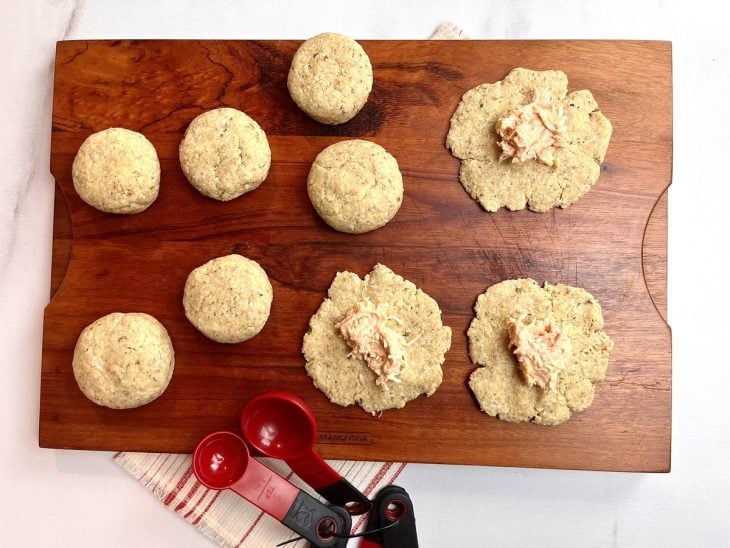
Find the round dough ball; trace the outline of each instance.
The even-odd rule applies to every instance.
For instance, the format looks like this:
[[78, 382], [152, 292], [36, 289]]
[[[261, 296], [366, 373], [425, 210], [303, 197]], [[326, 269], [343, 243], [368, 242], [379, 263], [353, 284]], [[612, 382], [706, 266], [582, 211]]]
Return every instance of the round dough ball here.
[[189, 275], [185, 285], [183, 303], [186, 317], [199, 331], [212, 340], [223, 343], [239, 343], [252, 338], [262, 330], [269, 316], [273, 295], [272, 287], [265, 271], [257, 262], [236, 254], [232, 254], [214, 259], [195, 269]]
[[396, 160], [387, 150], [373, 142], [355, 139], [336, 143], [323, 150], [316, 158], [310, 170], [308, 178], [308, 193], [311, 201], [318, 214], [328, 225], [337, 230], [350, 233], [363, 233], [382, 227], [394, 217], [401, 205], [404, 191], [402, 177]]
[[[302, 350], [306, 360], [306, 370], [313, 382], [333, 403], [343, 406], [358, 404], [366, 411], [373, 414], [388, 409], [402, 408], [410, 401], [424, 394], [430, 397], [441, 384], [443, 375], [442, 366], [451, 344], [451, 329], [443, 324], [438, 303], [414, 284], [395, 273], [386, 266], [379, 264], [363, 279], [353, 272], [338, 272], [328, 291], [328, 296], [310, 320], [309, 329], [304, 338]], [[352, 355], [352, 350], [337, 327], [356, 303], [365, 298], [376, 305], [386, 304], [391, 327], [407, 341], [406, 364], [400, 372], [398, 382], [376, 383], [377, 376], [364, 360]]]
[[301, 109], [314, 119], [325, 124], [335, 125], [349, 121], [361, 110], [367, 100], [373, 84], [372, 67], [368, 56], [360, 44], [346, 36], [334, 33], [324, 33], [311, 38], [303, 43], [294, 55], [288, 76], [287, 84], [292, 98]]
[[96, 404], [115, 409], [124, 409], [142, 406], [154, 400], [164, 392], [172, 377], [174, 366], [174, 351], [171, 340], [164, 326], [152, 316], [144, 313], [117, 313], [106, 315], [98, 319], [84, 329], [78, 339], [75, 347], [72, 366], [75, 378], [82, 392]]
[[[604, 324], [600, 305], [593, 296], [583, 289], [560, 284], [541, 287], [532, 279], [516, 279], [501, 282], [491, 286], [478, 298], [475, 308], [476, 316], [471, 323], [468, 332], [470, 358], [475, 364], [480, 365], [471, 375], [469, 385], [478, 401], [483, 412], [509, 422], [531, 421], [543, 425], [556, 425], [568, 420], [574, 412], [583, 411], [591, 405], [595, 392], [595, 385], [604, 379], [613, 342], [603, 330]], [[508, 318], [526, 314], [541, 319], [551, 317], [563, 326], [563, 333], [570, 341], [572, 349], [565, 367], [560, 373], [556, 388], [548, 390], [525, 382], [514, 355], [509, 348]]]
[[149, 207], [158, 196], [160, 183], [160, 164], [155, 148], [145, 136], [140, 133], [122, 128], [110, 128], [90, 135], [82, 144], [75, 157], [72, 168], [72, 176], [75, 190], [84, 202], [104, 212], [126, 214], [139, 213]]
[[229, 201], [257, 188], [267, 177], [271, 162], [271, 150], [265, 133], [257, 122], [242, 112], [232, 108], [220, 108], [200, 114], [189, 124], [179, 148], [179, 154], [182, 170], [189, 181], [201, 194], [220, 201]]

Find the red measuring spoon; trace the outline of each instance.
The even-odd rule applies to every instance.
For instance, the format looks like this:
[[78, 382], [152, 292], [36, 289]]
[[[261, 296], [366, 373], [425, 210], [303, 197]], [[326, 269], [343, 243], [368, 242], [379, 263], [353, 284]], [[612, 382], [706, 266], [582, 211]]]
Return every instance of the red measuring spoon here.
[[208, 488], [217, 490], [230, 489], [279, 521], [317, 546], [327, 547], [336, 545], [339, 539], [333, 535], [348, 535], [350, 530], [345, 530], [344, 520], [340, 515], [251, 457], [245, 442], [242, 438], [232, 432], [220, 431], [208, 435], [197, 445], [193, 457], [193, 470], [197, 480]]
[[252, 446], [264, 455], [284, 460], [297, 475], [331, 503], [346, 507], [352, 515], [368, 512], [372, 502], [325, 462], [313, 448], [317, 435], [316, 421], [311, 410], [302, 400], [291, 394], [280, 392], [270, 392], [259, 395], [246, 405], [241, 416], [241, 426], [244, 437]]

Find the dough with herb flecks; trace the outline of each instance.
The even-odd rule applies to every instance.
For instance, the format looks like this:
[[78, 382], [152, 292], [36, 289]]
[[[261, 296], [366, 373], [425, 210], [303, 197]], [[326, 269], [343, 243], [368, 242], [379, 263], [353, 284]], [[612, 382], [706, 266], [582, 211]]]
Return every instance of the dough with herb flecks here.
[[[566, 74], [557, 70], [539, 71], [516, 67], [502, 81], [482, 84], [466, 92], [452, 117], [446, 143], [454, 156], [461, 159], [460, 180], [466, 191], [487, 211], [496, 211], [502, 207], [512, 210], [528, 208], [537, 212], [545, 212], [557, 206], [565, 209], [587, 193], [598, 180], [612, 131], [611, 123], [601, 112], [591, 92], [587, 90], [568, 92], [568, 80]], [[552, 101], [560, 104], [565, 114], [567, 127], [563, 145], [554, 149], [554, 165], [548, 166], [533, 159], [515, 163], [500, 159], [499, 137], [495, 128], [497, 121], [534, 100], [538, 88]]]
[[331, 125], [344, 123], [353, 118], [365, 105], [373, 85], [373, 75], [371, 63], [367, 54], [359, 43], [345, 35], [334, 33], [323, 33], [307, 40], [299, 47], [293, 58], [288, 76], [287, 85], [292, 99], [309, 116], [322, 123]]
[[[442, 324], [441, 311], [436, 301], [413, 284], [379, 263], [363, 280], [353, 272], [338, 272], [328, 291], [328, 296], [310, 320], [309, 329], [303, 340], [303, 351], [306, 361], [306, 370], [316, 386], [334, 403], [343, 406], [358, 404], [366, 411], [374, 414], [387, 409], [402, 408], [408, 402], [424, 394], [428, 396], [434, 393], [442, 381], [442, 365], [451, 343], [451, 328]], [[376, 305], [386, 303], [387, 315], [393, 318], [387, 324], [406, 340], [406, 366], [400, 371], [399, 382], [389, 381], [383, 384], [376, 384], [377, 376], [364, 360], [350, 355], [352, 350], [337, 327], [356, 303], [364, 298]]]
[[189, 124], [179, 148], [179, 154], [182, 170], [189, 181], [201, 194], [220, 201], [229, 201], [259, 187], [268, 174], [271, 162], [271, 150], [265, 133], [257, 122], [241, 111], [231, 108], [218, 108], [199, 115]]
[[74, 187], [83, 201], [99, 210], [110, 213], [125, 214], [139, 213], [148, 208], [157, 198], [160, 185], [160, 165], [156, 150], [150, 141], [140, 133], [122, 128], [111, 128], [91, 134], [83, 143], [74, 158], [72, 173]]
[[402, 177], [396, 159], [380, 145], [369, 141], [354, 139], [338, 142], [329, 146], [319, 153], [311, 167], [307, 181], [308, 195], [316, 211], [327, 224], [339, 231], [350, 233], [363, 233], [382, 227], [396, 215], [402, 203], [404, 190]]
[[265, 271], [257, 262], [237, 254], [233, 254], [213, 259], [193, 270], [187, 278], [184, 290], [183, 303], [186, 317], [199, 331], [212, 340], [223, 343], [239, 343], [252, 338], [262, 330], [268, 319], [273, 298], [273, 289]]
[[79, 337], [75, 346], [72, 365], [75, 378], [82, 392], [91, 400], [98, 405], [116, 409], [134, 408], [150, 403], [164, 392], [172, 378], [174, 367], [174, 352], [171, 340], [164, 326], [152, 316], [144, 313], [116, 313], [104, 315], [86, 327]]
[[[557, 425], [569, 419], [573, 413], [587, 409], [593, 402], [596, 384], [604, 379], [613, 342], [603, 330], [604, 324], [600, 305], [593, 296], [583, 289], [560, 284], [541, 287], [532, 279], [516, 279], [501, 282], [491, 286], [478, 297], [475, 308], [476, 315], [468, 330], [470, 359], [479, 367], [471, 374], [469, 385], [484, 412], [510, 422], [532, 421], [544, 425]], [[509, 319], [523, 314], [542, 319], [550, 317], [563, 325], [564, 335], [570, 340], [571, 350], [564, 369], [560, 373], [555, 390], [528, 385], [509, 346]]]

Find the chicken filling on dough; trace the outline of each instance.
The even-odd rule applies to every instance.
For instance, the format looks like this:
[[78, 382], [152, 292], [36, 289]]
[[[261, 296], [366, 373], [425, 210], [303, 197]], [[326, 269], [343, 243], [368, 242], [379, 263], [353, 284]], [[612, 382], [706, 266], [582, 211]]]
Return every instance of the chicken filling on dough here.
[[509, 347], [517, 359], [525, 381], [530, 386], [536, 385], [543, 389], [555, 389], [561, 372], [567, 364], [571, 349], [570, 341], [564, 334], [563, 327], [549, 317], [543, 320], [539, 319], [528, 319], [525, 314], [515, 318], [509, 318], [508, 322], [509, 340]]
[[370, 301], [366, 299], [356, 303], [341, 322], [335, 326], [340, 332], [352, 350], [349, 355], [364, 360], [368, 367], [377, 375], [376, 384], [385, 387], [386, 381], [400, 382], [399, 374], [406, 365], [406, 341], [403, 336], [387, 325], [389, 319], [401, 323], [395, 316], [387, 316], [387, 303], [382, 303], [376, 306]]
[[562, 104], [551, 102], [546, 92], [537, 89], [532, 102], [513, 111], [508, 115], [497, 120], [495, 128], [501, 140], [497, 143], [501, 149], [500, 161], [512, 158], [512, 162], [522, 162], [533, 159], [551, 167], [555, 165], [554, 152], [555, 147], [562, 147], [567, 130], [567, 122]]

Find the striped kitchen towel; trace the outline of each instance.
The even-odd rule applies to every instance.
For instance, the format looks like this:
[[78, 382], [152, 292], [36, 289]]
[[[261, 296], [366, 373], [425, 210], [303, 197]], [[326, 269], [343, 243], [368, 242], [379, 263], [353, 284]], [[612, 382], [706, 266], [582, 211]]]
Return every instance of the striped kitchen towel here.
[[450, 40], [467, 39], [467, 35], [464, 35], [463, 30], [453, 23], [449, 22], [442, 22], [437, 28], [431, 36], [430, 39], [441, 40]]
[[[249, 547], [274, 546], [279, 543], [297, 537], [292, 531], [231, 491], [215, 491], [206, 488], [197, 481], [192, 470], [192, 457], [188, 455], [153, 453], [135, 453], [123, 452], [113, 458], [166, 506], [220, 545], [227, 547]], [[405, 463], [393, 463], [329, 460], [329, 464], [367, 496], [371, 497], [384, 486], [393, 483], [405, 467]], [[262, 462], [304, 490], [316, 497], [321, 498], [290, 471], [285, 462], [274, 459], [262, 458]], [[361, 532], [367, 523], [367, 516], [353, 516], [353, 532]], [[286, 546], [303, 547], [308, 543], [303, 540]]]
[[[136, 453], [122, 452], [115, 455], [114, 460], [134, 477], [166, 506], [220, 545], [227, 547], [249, 547], [274, 546], [279, 543], [297, 537], [289, 529], [231, 491], [215, 491], [207, 489], [196, 480], [192, 470], [192, 457], [188, 455], [153, 453]], [[405, 467], [405, 463], [342, 461], [330, 460], [329, 464], [358, 489], [371, 498], [384, 486], [394, 482]], [[295, 476], [284, 462], [274, 459], [259, 459], [265, 464], [306, 491], [318, 498], [317, 494]], [[430, 39], [452, 40], [466, 38], [458, 27], [451, 23], [441, 23]], [[355, 516], [353, 520], [353, 533], [361, 532], [367, 524], [367, 516]], [[307, 542], [302, 540], [286, 546], [299, 548], [306, 546]]]

